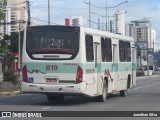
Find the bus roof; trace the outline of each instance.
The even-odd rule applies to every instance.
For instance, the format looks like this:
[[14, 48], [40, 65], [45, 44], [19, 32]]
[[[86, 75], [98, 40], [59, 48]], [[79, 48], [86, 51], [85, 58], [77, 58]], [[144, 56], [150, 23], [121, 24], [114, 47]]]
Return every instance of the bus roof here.
[[133, 37], [131, 37], [123, 35], [112, 33], [105, 31], [103, 31], [95, 29], [88, 28], [82, 27], [82, 29], [83, 29], [85, 33], [99, 36], [106, 37], [106, 36], [110, 38], [113, 38], [121, 40], [127, 40], [133, 42], [135, 42]]

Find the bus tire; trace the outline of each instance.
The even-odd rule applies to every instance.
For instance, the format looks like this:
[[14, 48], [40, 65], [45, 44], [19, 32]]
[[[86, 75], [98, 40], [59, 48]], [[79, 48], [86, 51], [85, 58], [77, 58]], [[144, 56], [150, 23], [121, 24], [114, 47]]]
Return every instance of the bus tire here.
[[107, 85], [106, 81], [104, 81], [103, 86], [102, 95], [99, 96], [99, 101], [101, 102], [105, 102], [107, 99], [108, 87], [108, 83]]
[[127, 90], [121, 90], [120, 92], [120, 96], [125, 97], [127, 94]]
[[127, 89], [130, 89], [131, 80], [131, 76], [129, 74], [128, 76], [127, 85]]
[[49, 94], [47, 94], [47, 97], [48, 101], [53, 101], [62, 102], [64, 99], [64, 95], [56, 95], [56, 96]]

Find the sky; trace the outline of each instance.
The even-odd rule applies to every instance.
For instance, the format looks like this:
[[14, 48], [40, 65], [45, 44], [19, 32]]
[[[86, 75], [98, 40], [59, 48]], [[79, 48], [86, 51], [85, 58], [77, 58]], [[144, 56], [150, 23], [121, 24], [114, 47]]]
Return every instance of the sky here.
[[[156, 41], [156, 45], [160, 50], [160, 0], [128, 0], [128, 2], [124, 4], [122, 4], [115, 8], [112, 8], [108, 9], [108, 15], [111, 16], [118, 10], [123, 10], [128, 12], [126, 13], [125, 14], [125, 23], [129, 23], [131, 21], [138, 20], [142, 20], [143, 17], [151, 17], [152, 23], [152, 29], [155, 29], [157, 34]], [[84, 3], [85, 2], [89, 2], [89, 0], [50, 0], [50, 8], [51, 20], [51, 24], [57, 24], [64, 25], [65, 23], [65, 18], [70, 18], [73, 16], [82, 16], [83, 20], [83, 26], [89, 27], [89, 21], [88, 23], [89, 15], [89, 9], [88, 4]], [[30, 0], [31, 4], [31, 19], [34, 23], [39, 25], [43, 24], [47, 24], [48, 18], [48, 0]], [[93, 12], [101, 15], [106, 16], [106, 11], [105, 7], [112, 7], [117, 5], [122, 2], [124, 2], [127, 0], [90, 0], [92, 4], [96, 6], [102, 8], [97, 8], [93, 6], [91, 6], [91, 12]], [[97, 22], [99, 17], [102, 24], [103, 22], [104, 24], [105, 18], [98, 16], [94, 14], [91, 14], [91, 20]], [[92, 23], [92, 28], [97, 28], [98, 25], [96, 23]], [[102, 25], [101, 27], [106, 27]], [[100, 28], [103, 29], [105, 28]]]

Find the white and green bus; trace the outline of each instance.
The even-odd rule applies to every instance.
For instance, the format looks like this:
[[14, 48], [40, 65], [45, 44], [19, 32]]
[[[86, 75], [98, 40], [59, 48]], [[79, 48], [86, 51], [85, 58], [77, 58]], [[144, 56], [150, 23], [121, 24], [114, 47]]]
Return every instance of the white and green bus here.
[[120, 92], [120, 96], [125, 96], [127, 89], [134, 87], [136, 84], [136, 52], [135, 43], [133, 38], [121, 35], [111, 33], [104, 31], [97, 30], [83, 27], [69, 26], [29, 26], [25, 31], [23, 44], [22, 67], [22, 71], [23, 75], [22, 90], [25, 93], [39, 93], [47, 95], [48, 101], [59, 101], [63, 100], [65, 96], [80, 95], [84, 95], [90, 97], [96, 97], [101, 101], [106, 101], [107, 95], [109, 93], [114, 93]]

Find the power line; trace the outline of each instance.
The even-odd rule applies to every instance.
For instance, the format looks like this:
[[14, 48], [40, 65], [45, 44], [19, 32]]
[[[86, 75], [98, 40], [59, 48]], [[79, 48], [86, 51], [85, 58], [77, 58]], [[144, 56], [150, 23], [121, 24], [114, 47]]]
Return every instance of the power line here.
[[[48, 21], [42, 20], [37, 18], [31, 17], [31, 19], [32, 19], [43, 22], [48, 23]], [[60, 24], [49, 22], [52, 24], [56, 25], [60, 25]]]

